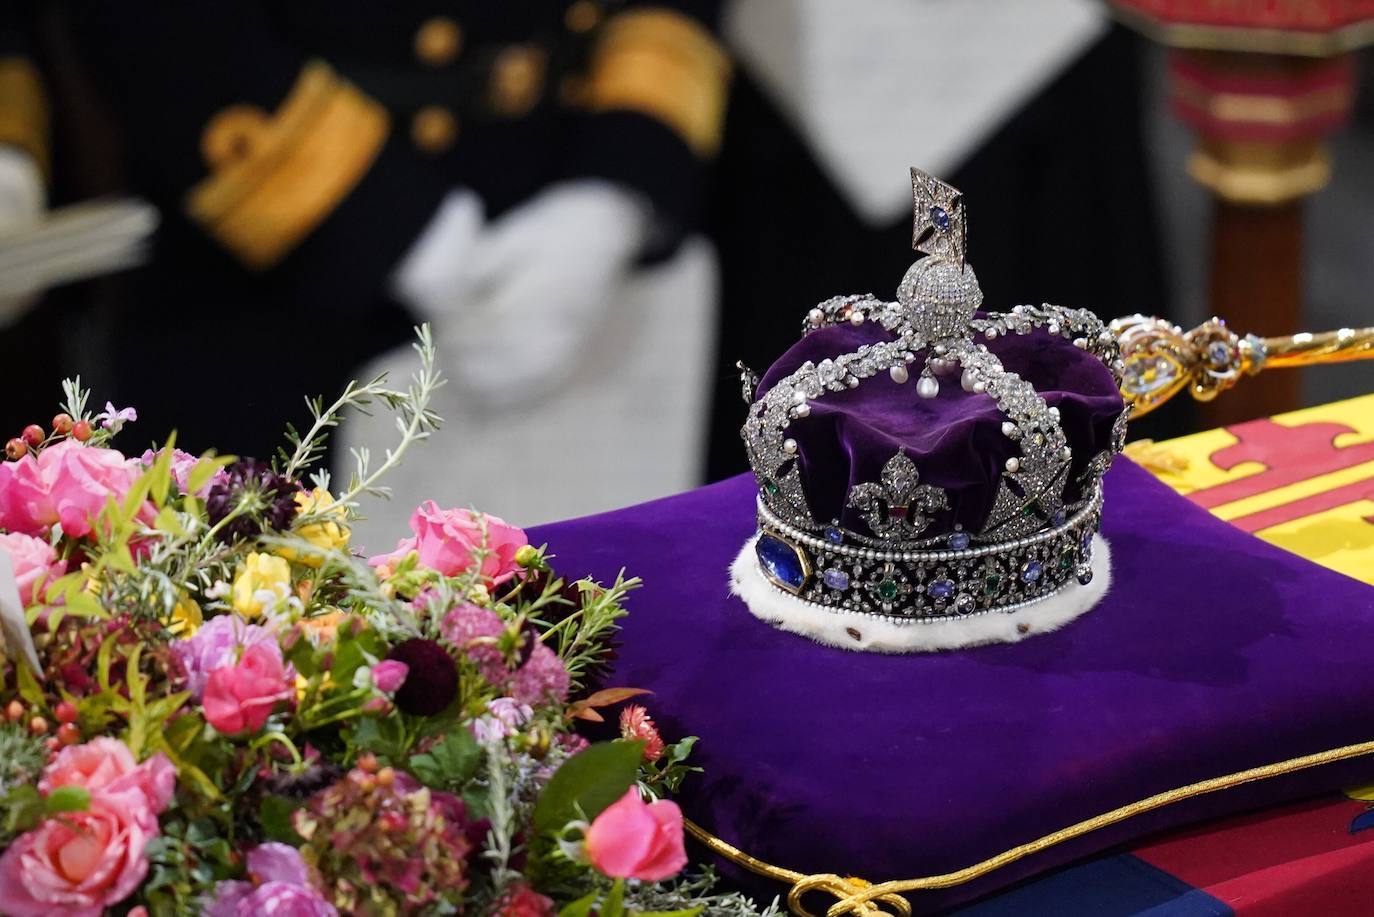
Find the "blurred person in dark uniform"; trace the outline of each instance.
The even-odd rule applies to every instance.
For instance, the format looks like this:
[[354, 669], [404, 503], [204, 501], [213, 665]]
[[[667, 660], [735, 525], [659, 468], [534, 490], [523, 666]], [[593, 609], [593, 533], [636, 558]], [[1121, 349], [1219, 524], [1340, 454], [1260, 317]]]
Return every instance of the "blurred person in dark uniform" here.
[[968, 231], [989, 309], [1042, 300], [1094, 309], [1106, 319], [1135, 312], [1171, 314], [1153, 179], [1147, 168], [1141, 38], [1110, 23], [1104, 5], [1067, 0], [961, 0], [957, 3], [855, 0], [838, 5], [827, 0], [735, 0], [723, 30], [737, 62], [721, 155], [715, 167], [708, 230], [720, 255], [720, 358], [713, 374], [715, 394], [707, 478], [715, 479], [747, 469], [738, 434], [744, 418], [735, 361], [764, 368], [795, 341], [797, 324], [810, 306], [832, 294], [870, 292], [888, 299], [911, 259], [910, 164], [941, 175], [962, 191], [975, 218]]
[[[61, 333], [81, 337], [80, 365], [50, 368], [83, 373], [102, 396], [139, 408], [138, 435], [156, 439], [177, 426], [183, 447], [266, 455], [278, 444], [284, 419], [303, 420], [302, 394], [335, 394], [360, 362], [406, 339], [415, 320], [434, 321], [450, 374], [470, 398], [494, 407], [555, 390], [615, 287], [638, 263], [667, 255], [693, 223], [703, 164], [717, 151], [729, 65], [712, 35], [717, 11], [713, 2], [327, 2], [121, 2], [28, 5], [2, 54], [31, 75], [48, 68], [76, 72], [110, 115], [124, 186], [158, 204], [164, 218], [151, 264], [129, 276], [121, 297], [86, 310]], [[42, 137], [41, 120], [21, 116], [0, 142], [38, 162], [23, 137]], [[18, 406], [41, 420], [56, 389], [29, 384]], [[0, 82], [0, 111], [24, 111], [21, 105]], [[60, 98], [46, 106], [59, 121], [67, 110]]]

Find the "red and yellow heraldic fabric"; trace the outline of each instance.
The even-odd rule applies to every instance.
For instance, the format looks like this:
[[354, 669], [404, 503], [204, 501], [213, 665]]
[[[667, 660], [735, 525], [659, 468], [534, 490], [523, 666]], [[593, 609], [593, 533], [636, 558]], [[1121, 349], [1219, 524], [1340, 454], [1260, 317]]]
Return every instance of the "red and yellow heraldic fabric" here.
[[1374, 584], [1374, 394], [1153, 444], [1128, 446], [1128, 452], [1174, 489], [1231, 523], [1270, 542], [1349, 576]]

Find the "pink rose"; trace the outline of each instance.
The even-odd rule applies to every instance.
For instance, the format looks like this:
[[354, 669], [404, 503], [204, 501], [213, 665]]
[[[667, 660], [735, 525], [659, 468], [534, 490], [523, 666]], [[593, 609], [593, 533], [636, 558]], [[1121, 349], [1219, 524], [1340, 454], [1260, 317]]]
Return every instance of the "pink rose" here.
[[203, 695], [202, 704], [206, 720], [215, 729], [225, 735], [254, 733], [261, 729], [277, 705], [293, 696], [294, 690], [291, 677], [283, 664], [280, 651], [273, 652], [274, 647], [256, 644], [246, 647], [236, 664], [217, 669], [210, 673]]
[[39, 791], [45, 795], [60, 786], [81, 786], [93, 794], [107, 790], [119, 793], [133, 788], [143, 795], [148, 808], [156, 815], [165, 809], [175, 789], [176, 771], [166, 755], [159, 753], [140, 765], [135, 762], [133, 755], [124, 743], [114, 738], [100, 737], [83, 744], [64, 747], [47, 766], [39, 783]]
[[90, 533], [93, 522], [105, 505], [109, 496], [122, 500], [140, 473], [117, 450], [82, 445], [74, 440], [65, 440], [42, 450], [37, 457], [30, 454], [13, 463], [7, 463], [0, 472], [0, 528], [37, 535], [59, 522], [65, 534], [79, 538]]
[[379, 662], [371, 668], [373, 686], [379, 691], [388, 694], [394, 693], [402, 687], [409, 672], [409, 666], [402, 661], [388, 659]]
[[143, 849], [158, 832], [157, 817], [148, 807], [146, 796], [134, 785], [117, 790], [109, 786], [92, 794], [88, 810], [48, 819], [13, 842], [0, 858], [0, 906], [9, 917], [47, 917], [56, 913], [73, 917], [96, 917], [133, 893], [146, 876], [149, 866]]
[[506, 893], [496, 904], [495, 917], [553, 917], [558, 912], [555, 903], [545, 896], [540, 894], [527, 884], [519, 883]]
[[594, 819], [586, 833], [585, 848], [590, 862], [598, 870], [609, 877], [659, 881], [674, 876], [688, 863], [684, 847], [683, 815], [677, 804], [666, 799], [647, 804], [643, 801], [637, 788], [632, 786], [621, 799], [606, 809]]
[[480, 573], [493, 584], [500, 584], [510, 579], [520, 568], [515, 562], [515, 553], [529, 543], [524, 532], [497, 517], [460, 509], [441, 510], [431, 499], [420, 505], [413, 513], [410, 522], [414, 537], [401, 540], [392, 554], [373, 557], [370, 562], [374, 566], [385, 565], [392, 566], [412, 550], [418, 551], [420, 564], [447, 576], [457, 576], [472, 567], [474, 551], [485, 547], [488, 553], [481, 563]]
[[201, 910], [202, 917], [259, 917], [264, 914], [273, 917], [337, 917], [337, 911], [312, 886], [307, 868], [297, 850], [285, 844], [269, 842], [257, 846], [247, 853], [246, 864], [250, 881], [222, 881], [217, 884], [214, 897]]
[[17, 583], [21, 602], [27, 607], [41, 597], [41, 589], [48, 580], [60, 577], [66, 570], [66, 561], [58, 559], [56, 551], [48, 542], [30, 535], [15, 532], [0, 535], [0, 549], [9, 554]]

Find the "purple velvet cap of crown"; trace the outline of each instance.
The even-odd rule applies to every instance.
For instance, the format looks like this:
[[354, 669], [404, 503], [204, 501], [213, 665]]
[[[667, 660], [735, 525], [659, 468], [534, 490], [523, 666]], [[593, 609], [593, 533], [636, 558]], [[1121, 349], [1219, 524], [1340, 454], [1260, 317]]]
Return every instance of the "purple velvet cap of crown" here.
[[[938, 397], [921, 399], [913, 382], [923, 364], [919, 356], [910, 369], [912, 381], [898, 385], [884, 372], [844, 392], [826, 394], [811, 402], [810, 417], [792, 421], [785, 434], [796, 441], [801, 478], [813, 518], [822, 525], [838, 518], [843, 528], [866, 533], [868, 529], [856, 510], [845, 506], [851, 486], [879, 480], [883, 465], [902, 449], [915, 463], [923, 482], [946, 490], [951, 509], [934, 514], [927, 536], [952, 531], [956, 524], [971, 532], [979, 531], [991, 510], [1006, 459], [1020, 455], [1020, 448], [1001, 432], [1007, 418], [989, 395], [964, 392], [957, 372], [942, 378]], [[1059, 408], [1061, 426], [1073, 452], [1067, 500], [1079, 499], [1075, 481], [1095, 455], [1111, 448], [1113, 423], [1125, 408], [1110, 371], [1099, 359], [1060, 336], [1041, 331], [977, 341], [999, 357], [1005, 368], [1030, 382], [1050, 406]], [[859, 326], [835, 325], [813, 330], [782, 355], [763, 375], [756, 393], [757, 398], [808, 360], [817, 363], [893, 336], [874, 321]]]

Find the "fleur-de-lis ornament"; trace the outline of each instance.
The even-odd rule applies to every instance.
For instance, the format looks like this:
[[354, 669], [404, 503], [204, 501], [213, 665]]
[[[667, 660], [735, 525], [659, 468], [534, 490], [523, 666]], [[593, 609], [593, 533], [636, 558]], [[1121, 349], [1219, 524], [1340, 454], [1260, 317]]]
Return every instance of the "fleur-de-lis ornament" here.
[[932, 522], [930, 514], [948, 507], [946, 492], [938, 487], [921, 484], [915, 463], [903, 452], [899, 452], [883, 467], [879, 483], [866, 483], [854, 486], [849, 494], [849, 506], [858, 510], [874, 535], [887, 541], [910, 541], [919, 536]]

